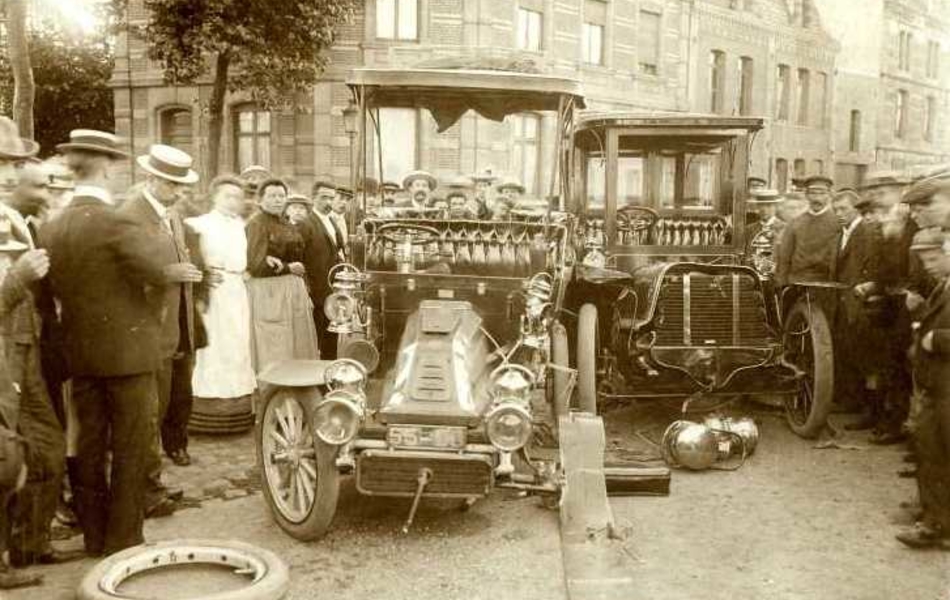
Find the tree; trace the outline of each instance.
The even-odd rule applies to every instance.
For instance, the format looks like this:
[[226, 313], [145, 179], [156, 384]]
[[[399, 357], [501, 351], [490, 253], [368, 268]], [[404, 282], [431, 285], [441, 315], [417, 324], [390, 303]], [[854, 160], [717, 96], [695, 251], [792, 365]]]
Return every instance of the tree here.
[[208, 60], [213, 61], [213, 86], [210, 104], [207, 174], [210, 178], [218, 173], [225, 96], [228, 91], [245, 90], [255, 100], [269, 108], [286, 105], [301, 92], [310, 89], [328, 64], [325, 52], [334, 42], [336, 28], [350, 19], [360, 2], [356, 0], [144, 0], [151, 17], [145, 30], [150, 58], [163, 64], [166, 81], [171, 84], [192, 84], [208, 72]]
[[13, 118], [17, 123], [20, 135], [26, 138], [33, 138], [34, 127], [33, 116], [33, 107], [35, 87], [29, 52], [29, 35], [27, 29], [27, 11], [26, 0], [6, 0], [8, 39], [8, 52], [14, 81]]
[[[41, 153], [45, 155], [54, 153], [56, 144], [67, 140], [69, 131], [76, 128], [89, 128], [110, 131], [114, 128], [113, 107], [113, 93], [108, 85], [114, 61], [111, 51], [105, 43], [92, 43], [88, 40], [72, 39], [53, 28], [44, 29], [31, 37], [29, 56], [35, 75], [35, 99], [33, 103], [36, 139], [41, 145]], [[14, 104], [13, 72], [11, 63], [6, 56], [0, 56], [0, 112], [7, 113]]]

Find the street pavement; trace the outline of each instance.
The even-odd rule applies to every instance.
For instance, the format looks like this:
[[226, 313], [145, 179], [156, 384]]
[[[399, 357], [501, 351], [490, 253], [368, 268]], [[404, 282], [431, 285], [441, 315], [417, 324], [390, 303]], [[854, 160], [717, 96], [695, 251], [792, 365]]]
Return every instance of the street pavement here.
[[[900, 447], [870, 447], [864, 434], [843, 434], [824, 449], [790, 434], [778, 413], [753, 407], [738, 408], [759, 421], [762, 437], [756, 453], [738, 471], [674, 472], [669, 497], [612, 498], [611, 503], [620, 530], [627, 534], [621, 546], [643, 598], [682, 599], [873, 600], [899, 598], [946, 600], [950, 597], [950, 553], [909, 551], [894, 540], [893, 535], [909, 519], [896, 505], [914, 496], [914, 482], [893, 475], [902, 466]], [[424, 501], [413, 529], [406, 535], [399, 533], [409, 508], [409, 500], [361, 497], [349, 486], [344, 488], [333, 530], [321, 541], [305, 544], [287, 537], [272, 521], [258, 487], [252, 434], [222, 438], [197, 437], [192, 440], [193, 467], [168, 467], [168, 481], [183, 486], [189, 507], [168, 518], [147, 521], [146, 536], [150, 541], [188, 537], [240, 539], [275, 551], [291, 568], [290, 600], [332, 597], [336, 600], [373, 598], [425, 600], [512, 598], [535, 600], [565, 598], [556, 512], [542, 508], [537, 499], [500, 491], [463, 513], [454, 503]], [[656, 442], [674, 413], [646, 415], [632, 408], [608, 413], [607, 439], [611, 457], [656, 464]], [[47, 577], [45, 587], [8, 593], [10, 600], [71, 599], [83, 573], [95, 563], [88, 561], [37, 569]], [[59, 543], [78, 546], [79, 536]]]

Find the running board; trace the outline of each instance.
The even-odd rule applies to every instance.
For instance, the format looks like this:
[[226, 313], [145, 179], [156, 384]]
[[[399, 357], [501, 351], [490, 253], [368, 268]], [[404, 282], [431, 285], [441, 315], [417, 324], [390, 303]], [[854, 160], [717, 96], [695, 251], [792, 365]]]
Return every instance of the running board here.
[[560, 458], [564, 473], [564, 486], [561, 497], [560, 514], [562, 555], [568, 598], [572, 600], [635, 600], [637, 596], [633, 577], [634, 563], [615, 524], [608, 499], [604, 468], [605, 433], [602, 418], [585, 413], [571, 413], [559, 419]]

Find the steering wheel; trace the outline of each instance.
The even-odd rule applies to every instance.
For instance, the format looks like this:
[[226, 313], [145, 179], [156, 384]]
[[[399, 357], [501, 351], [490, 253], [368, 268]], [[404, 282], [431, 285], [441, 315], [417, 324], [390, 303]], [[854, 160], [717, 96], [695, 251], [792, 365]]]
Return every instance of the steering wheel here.
[[398, 245], [408, 243], [414, 246], [431, 244], [439, 240], [440, 236], [440, 232], [435, 228], [430, 226], [410, 223], [388, 223], [381, 226], [376, 230], [376, 234], [383, 239]]
[[635, 205], [628, 205], [616, 210], [617, 219], [617, 228], [621, 231], [636, 232], [652, 230], [654, 226], [660, 217], [657, 211], [647, 206]]

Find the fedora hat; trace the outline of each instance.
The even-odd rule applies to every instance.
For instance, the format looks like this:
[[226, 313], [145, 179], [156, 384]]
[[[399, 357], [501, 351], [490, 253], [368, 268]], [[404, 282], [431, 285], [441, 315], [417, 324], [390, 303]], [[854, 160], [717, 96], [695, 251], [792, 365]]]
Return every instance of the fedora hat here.
[[160, 144], [155, 144], [150, 147], [148, 154], [137, 157], [136, 161], [141, 168], [152, 175], [171, 181], [184, 184], [192, 184], [197, 182], [199, 178], [198, 174], [191, 168], [193, 161], [190, 155], [176, 148]]
[[57, 152], [63, 153], [73, 150], [92, 152], [103, 154], [118, 158], [123, 157], [129, 157], [128, 153], [121, 149], [124, 141], [112, 133], [89, 129], [75, 129], [70, 132], [70, 141], [56, 145]]
[[39, 144], [32, 140], [20, 137], [17, 125], [12, 119], [2, 116], [0, 119], [0, 159], [15, 160], [27, 159], [36, 155], [40, 148]]

